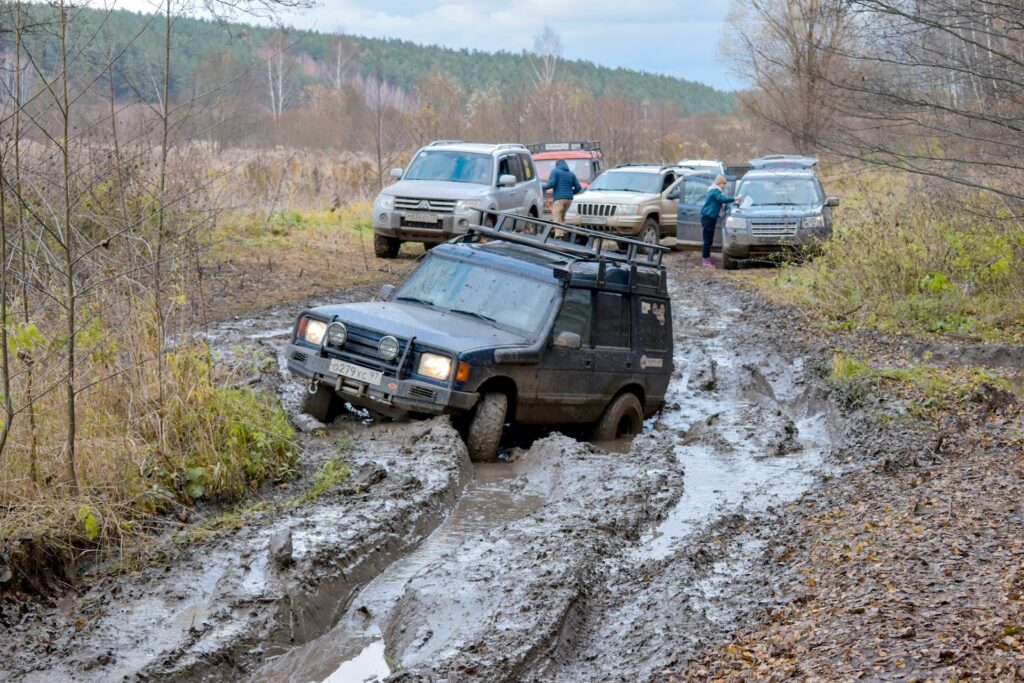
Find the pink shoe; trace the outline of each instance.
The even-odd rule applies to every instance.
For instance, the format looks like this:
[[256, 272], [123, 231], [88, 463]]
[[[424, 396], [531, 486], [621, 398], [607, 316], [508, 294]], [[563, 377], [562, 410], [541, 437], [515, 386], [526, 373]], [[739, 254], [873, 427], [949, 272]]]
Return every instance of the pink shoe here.
[[715, 268], [716, 267], [711, 258], [710, 257], [708, 258], [703, 258], [702, 261], [702, 265], [705, 267], [711, 268]]

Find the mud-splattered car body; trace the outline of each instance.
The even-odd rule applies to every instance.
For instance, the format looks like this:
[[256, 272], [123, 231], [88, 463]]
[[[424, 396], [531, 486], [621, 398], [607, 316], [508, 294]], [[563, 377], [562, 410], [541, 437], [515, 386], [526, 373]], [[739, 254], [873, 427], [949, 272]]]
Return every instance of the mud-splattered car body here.
[[[471, 226], [469, 234], [433, 249], [410, 276], [381, 302], [316, 307], [300, 313], [287, 352], [289, 370], [311, 381], [307, 411], [326, 422], [341, 409], [341, 400], [388, 415], [419, 414], [450, 414], [470, 417], [470, 433], [482, 399], [499, 393], [506, 407], [494, 409], [494, 420], [534, 424], [599, 423], [608, 418], [606, 437], [639, 431], [642, 421], [661, 407], [672, 370], [671, 310], [659, 251], [635, 240], [618, 238], [626, 254], [602, 252], [605, 235], [577, 229], [578, 244], [561, 239], [563, 226], [532, 220], [532, 235], [522, 231], [522, 218], [506, 228], [503, 215], [497, 228]], [[634, 406], [617, 419], [622, 410], [608, 411], [617, 400]]]

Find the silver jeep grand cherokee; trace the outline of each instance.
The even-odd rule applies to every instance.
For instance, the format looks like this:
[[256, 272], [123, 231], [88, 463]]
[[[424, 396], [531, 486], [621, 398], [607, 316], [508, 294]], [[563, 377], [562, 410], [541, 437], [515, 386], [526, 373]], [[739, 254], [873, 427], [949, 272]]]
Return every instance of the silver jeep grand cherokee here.
[[494, 225], [494, 216], [480, 215], [486, 211], [503, 211], [538, 217], [543, 205], [542, 192], [529, 151], [521, 144], [481, 144], [456, 141], [436, 141], [417, 151], [404, 173], [400, 168], [392, 169], [391, 175], [399, 181], [383, 190], [376, 198], [373, 208], [374, 253], [380, 258], [395, 258], [402, 242], [421, 242], [428, 247], [464, 233], [467, 224]]

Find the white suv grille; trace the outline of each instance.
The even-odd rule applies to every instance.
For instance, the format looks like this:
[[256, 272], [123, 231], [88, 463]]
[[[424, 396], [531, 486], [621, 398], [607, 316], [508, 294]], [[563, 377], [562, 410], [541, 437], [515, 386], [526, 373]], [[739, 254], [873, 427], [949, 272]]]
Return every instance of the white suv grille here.
[[395, 208], [399, 210], [408, 211], [419, 211], [437, 213], [453, 213], [456, 200], [438, 199], [426, 199], [403, 197], [396, 197], [395, 202]]
[[751, 233], [753, 236], [766, 237], [793, 237], [796, 233], [797, 227], [797, 223], [758, 223], [756, 222], [751, 224]]

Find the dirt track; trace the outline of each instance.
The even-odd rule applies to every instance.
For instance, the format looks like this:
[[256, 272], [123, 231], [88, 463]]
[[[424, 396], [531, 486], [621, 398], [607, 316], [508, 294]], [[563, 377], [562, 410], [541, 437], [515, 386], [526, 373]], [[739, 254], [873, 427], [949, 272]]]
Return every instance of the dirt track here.
[[[511, 452], [511, 463], [473, 467], [448, 421], [366, 423], [358, 414], [341, 418], [325, 432], [301, 436], [309, 468], [331, 456], [342, 433], [355, 438], [346, 456], [353, 477], [334, 493], [290, 511], [255, 516], [242, 530], [187, 547], [170, 563], [130, 577], [104, 580], [10, 630], [11, 654], [0, 668], [0, 678], [36, 680], [180, 680], [359, 681], [374, 675], [392, 680], [657, 680], [754, 620], [764, 607], [779, 603], [779, 589], [794, 577], [769, 562], [777, 528], [791, 515], [789, 503], [831, 478], [871, 463], [879, 452], [904, 450], [933, 437], [927, 432], [880, 432], [860, 414], [845, 414], [829, 396], [819, 372], [828, 348], [808, 329], [723, 278], [696, 270], [693, 255], [672, 256], [676, 372], [665, 409], [632, 444], [600, 447], [555, 434]], [[254, 353], [278, 354], [293, 310], [222, 325], [210, 338], [225, 360]], [[274, 371], [259, 378], [294, 411], [303, 387]], [[289, 540], [292, 551], [270, 552]]]

